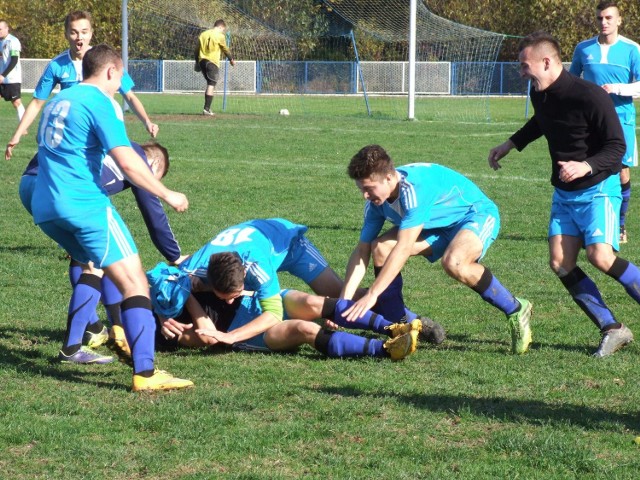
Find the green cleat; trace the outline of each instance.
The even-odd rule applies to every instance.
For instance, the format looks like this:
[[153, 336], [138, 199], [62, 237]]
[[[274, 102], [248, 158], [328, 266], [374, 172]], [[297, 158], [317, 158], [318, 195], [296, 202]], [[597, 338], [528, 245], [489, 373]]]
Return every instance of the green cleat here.
[[401, 360], [416, 351], [419, 331], [413, 329], [408, 332], [387, 340], [384, 344], [385, 349], [393, 361]]
[[529, 321], [531, 318], [531, 302], [522, 298], [516, 298], [520, 304], [520, 308], [510, 315], [506, 316], [509, 323], [509, 329], [511, 333], [511, 352], [520, 355], [524, 353], [528, 350], [531, 343], [531, 328], [529, 325]]
[[413, 330], [420, 332], [422, 328], [422, 323], [420, 319], [415, 319], [409, 323], [395, 323], [389, 326], [385, 327], [385, 330], [389, 330], [391, 338], [395, 338], [399, 336], [410, 332]]
[[530, 326], [530, 319], [532, 311], [532, 306], [530, 302], [516, 297], [521, 306], [518, 310], [507, 317], [512, 340], [512, 353], [517, 354], [524, 354], [528, 349], [532, 341], [532, 334]]

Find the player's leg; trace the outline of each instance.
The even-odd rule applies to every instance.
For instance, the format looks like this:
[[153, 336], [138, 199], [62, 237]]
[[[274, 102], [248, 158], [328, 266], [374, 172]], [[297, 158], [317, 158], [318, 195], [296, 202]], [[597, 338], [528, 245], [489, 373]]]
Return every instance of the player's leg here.
[[622, 202], [620, 210], [620, 216], [619, 220], [620, 224], [619, 235], [619, 243], [623, 244], [628, 242], [628, 234], [626, 228], [626, 215], [628, 210], [631, 194], [631, 189], [630, 168], [624, 165], [620, 173], [620, 182], [621, 186]]
[[287, 318], [292, 318], [311, 321], [322, 318], [329, 320], [338, 326], [350, 329], [370, 330], [374, 332], [391, 336], [392, 332], [390, 328], [394, 324], [386, 319], [381, 315], [368, 311], [361, 317], [352, 322], [347, 322], [342, 315], [354, 302], [350, 300], [333, 298], [314, 295], [310, 295], [306, 293], [294, 290], [287, 290], [283, 296], [283, 302], [284, 308]]
[[12, 104], [16, 111], [18, 117], [18, 121], [21, 121], [23, 115], [25, 110], [20, 97], [20, 84], [15, 84], [17, 89], [17, 95], [18, 96], [13, 99], [12, 100]]
[[626, 229], [626, 218], [631, 196], [631, 167], [638, 166], [638, 152], [636, 134], [635, 112], [630, 112], [624, 115], [620, 115], [620, 119], [627, 147], [623, 160], [623, 167], [620, 173], [620, 183], [622, 192], [622, 203], [620, 209], [620, 228], [619, 243], [627, 243], [628, 239], [628, 233]]
[[201, 65], [202, 73], [206, 82], [206, 86], [204, 98], [205, 98], [203, 109], [203, 114], [210, 116], [215, 115], [211, 110], [211, 106], [219, 74], [219, 68], [214, 64], [206, 60], [202, 60], [200, 64]]
[[273, 351], [287, 351], [292, 350], [306, 343], [331, 358], [347, 358], [368, 356], [377, 357], [390, 357], [395, 360], [399, 360], [414, 352], [416, 348], [418, 329], [385, 342], [375, 339], [369, 339], [349, 333], [325, 330], [315, 323], [301, 320], [287, 320], [270, 328], [265, 334], [265, 344]]

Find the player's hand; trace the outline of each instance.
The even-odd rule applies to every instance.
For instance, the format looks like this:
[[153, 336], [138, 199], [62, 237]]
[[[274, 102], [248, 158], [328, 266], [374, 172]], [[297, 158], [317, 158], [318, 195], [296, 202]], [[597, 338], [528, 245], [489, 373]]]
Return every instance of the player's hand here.
[[171, 262], [171, 265], [175, 266], [179, 265], [185, 260], [190, 257], [188, 256], [190, 255], [180, 255], [182, 256], [178, 257], [175, 261]]
[[324, 324], [325, 328], [327, 328], [333, 330], [337, 330], [341, 327], [332, 321], [327, 319], [325, 319], [325, 323]]
[[159, 126], [149, 120], [150, 121], [146, 122], [146, 127], [149, 134], [155, 139], [159, 131]]
[[5, 160], [10, 160], [12, 156], [13, 148], [20, 142], [16, 141], [10, 141], [7, 145], [5, 151]]
[[170, 191], [169, 195], [164, 199], [166, 203], [170, 205], [175, 210], [179, 212], [183, 212], [188, 209], [189, 203], [187, 197], [183, 194], [179, 192]]
[[220, 331], [216, 329], [197, 329], [196, 332], [197, 334], [213, 338], [214, 339], [221, 343], [231, 345], [235, 342], [232, 335], [229, 333]]
[[161, 332], [163, 336], [167, 339], [172, 339], [181, 336], [185, 330], [193, 328], [193, 324], [184, 324], [177, 321], [171, 318], [164, 320], [161, 328]]
[[369, 310], [376, 304], [378, 297], [369, 291], [355, 302], [348, 309], [344, 311], [342, 315], [347, 321], [352, 322], [360, 318]]
[[236, 63], [234, 59], [230, 59], [232, 60], [229, 60], [229, 63], [232, 65], [230, 66], [235, 66], [235, 62]]
[[591, 174], [591, 167], [584, 162], [572, 161], [557, 161], [558, 165], [560, 166], [559, 175], [559, 179], [563, 182], [567, 183]]
[[502, 144], [491, 149], [488, 156], [488, 161], [489, 165], [493, 170], [497, 170], [501, 168], [501, 165], [499, 164], [499, 160], [506, 156], [515, 146], [511, 140], [508, 140]]
[[616, 91], [613, 85], [611, 84], [605, 84], [601, 86], [607, 93], [612, 94], [616, 94]]

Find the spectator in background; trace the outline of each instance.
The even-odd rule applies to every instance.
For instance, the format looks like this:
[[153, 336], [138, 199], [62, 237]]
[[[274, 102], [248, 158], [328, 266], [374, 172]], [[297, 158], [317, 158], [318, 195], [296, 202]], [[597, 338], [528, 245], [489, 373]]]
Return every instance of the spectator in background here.
[[0, 96], [6, 101], [10, 101], [17, 112], [19, 122], [22, 118], [25, 110], [21, 100], [21, 89], [22, 77], [20, 59], [21, 45], [19, 40], [13, 35], [9, 33], [9, 25], [6, 20], [0, 19], [0, 48], [2, 55], [0, 66]]

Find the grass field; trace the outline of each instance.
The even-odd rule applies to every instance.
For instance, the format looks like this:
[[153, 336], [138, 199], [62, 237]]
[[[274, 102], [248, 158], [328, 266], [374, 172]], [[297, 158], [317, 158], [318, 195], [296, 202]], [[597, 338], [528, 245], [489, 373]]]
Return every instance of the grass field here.
[[[190, 391], [144, 395], [130, 393], [131, 371], [123, 365], [71, 366], [54, 362], [62, 340], [70, 291], [62, 251], [34, 226], [18, 200], [17, 189], [21, 173], [35, 150], [35, 125], [0, 171], [0, 473], [6, 479], [191, 479], [234, 478], [249, 479], [584, 478], [630, 479], [638, 477], [640, 447], [632, 442], [640, 432], [639, 346], [634, 344], [608, 359], [590, 358], [600, 339], [597, 330], [573, 302], [547, 266], [546, 229], [551, 192], [546, 142], [540, 141], [520, 153], [512, 152], [498, 173], [487, 168], [487, 150], [505, 139], [523, 123], [523, 99], [492, 99], [492, 123], [412, 122], [380, 118], [220, 115], [212, 119], [199, 116], [201, 96], [140, 96], [160, 130], [159, 140], [170, 149], [172, 166], [165, 183], [188, 194], [191, 208], [185, 214], [170, 213], [171, 224], [185, 252], [193, 252], [222, 228], [250, 218], [281, 216], [310, 226], [308, 235], [341, 274], [358, 236], [364, 202], [344, 171], [350, 157], [363, 145], [379, 142], [399, 164], [421, 161], [445, 164], [469, 176], [500, 206], [503, 230], [483, 262], [516, 294], [534, 302], [534, 343], [530, 352], [518, 357], [509, 354], [510, 341], [505, 318], [471, 291], [448, 278], [439, 266], [412, 258], [405, 269], [405, 297], [410, 308], [438, 319], [448, 330], [448, 340], [438, 348], [423, 346], [406, 361], [328, 360], [306, 346], [293, 356], [189, 351], [157, 355], [157, 365], [196, 383]], [[583, 263], [583, 268], [595, 279], [616, 315], [640, 335], [639, 308], [616, 282]], [[125, 193], [113, 200], [132, 230], [147, 269], [162, 259], [150, 242], [132, 196]], [[640, 194], [636, 194], [629, 213], [630, 243], [622, 247], [622, 257], [640, 262]], [[13, 109], [3, 101], [0, 110], [0, 137], [3, 147], [17, 125]], [[126, 116], [131, 139], [145, 141], [144, 131], [133, 115]], [[283, 274], [282, 285], [307, 290], [298, 280]]]

